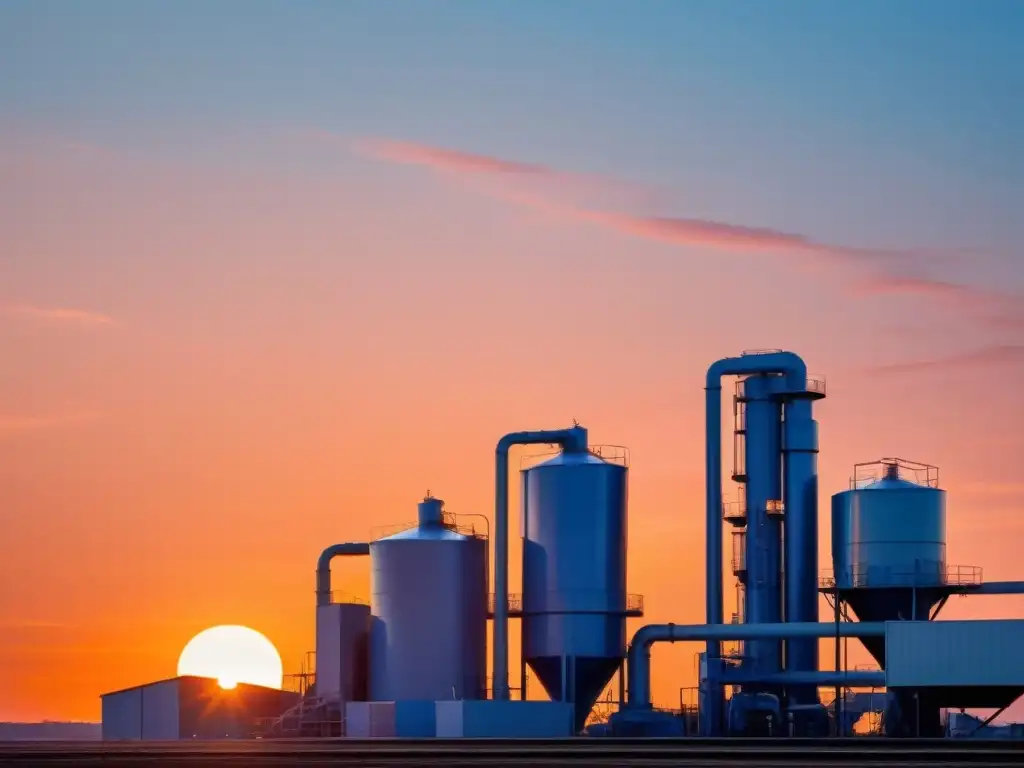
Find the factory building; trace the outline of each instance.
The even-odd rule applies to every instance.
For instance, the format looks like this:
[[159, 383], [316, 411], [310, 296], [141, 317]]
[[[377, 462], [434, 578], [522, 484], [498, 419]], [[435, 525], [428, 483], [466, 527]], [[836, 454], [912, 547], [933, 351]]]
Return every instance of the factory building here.
[[182, 676], [104, 694], [101, 698], [103, 740], [130, 740], [173, 741], [186, 739], [209, 740], [232, 738], [251, 738], [260, 732], [264, 724], [299, 702], [299, 694], [260, 686], [240, 684], [231, 689], [223, 689], [215, 679]]
[[[791, 352], [765, 351], [719, 360], [708, 368], [705, 383], [705, 511], [706, 623], [697, 625], [649, 624], [627, 637], [625, 619], [644, 615], [643, 598], [627, 592], [628, 454], [624, 449], [591, 445], [585, 427], [508, 433], [495, 445], [495, 513], [485, 526], [469, 527], [429, 493], [419, 504], [417, 521], [389, 536], [328, 546], [319, 557], [316, 575], [316, 684], [297, 704], [280, 699], [277, 735], [327, 734], [354, 737], [566, 737], [582, 734], [599, 695], [617, 678], [617, 710], [596, 736], [847, 736], [864, 712], [877, 711], [885, 736], [944, 736], [942, 712], [949, 708], [1005, 708], [1024, 691], [1024, 620], [935, 621], [950, 595], [1024, 594], [1024, 582], [983, 582], [981, 568], [948, 565], [946, 558], [946, 496], [934, 466], [888, 458], [854, 467], [849, 486], [831, 497], [832, 559], [830, 576], [821, 577], [818, 559], [818, 429], [813, 407], [826, 397], [825, 380], [808, 375], [803, 359]], [[668, 713], [652, 707], [651, 647], [663, 642], [697, 644], [698, 699], [690, 709]], [[509, 456], [516, 446], [549, 446], [520, 467], [519, 535], [522, 542], [523, 594], [509, 593]], [[332, 599], [329, 568], [336, 557], [367, 557], [372, 584], [369, 605]], [[722, 391], [724, 377], [734, 378], [732, 468], [722, 467]], [[147, 732], [141, 707], [111, 701], [112, 733], [125, 728]], [[839, 651], [843, 638], [856, 638], [875, 659], [878, 669], [847, 669]], [[737, 606], [725, 620], [724, 527], [730, 526]], [[510, 677], [509, 632], [519, 631], [522, 651], [515, 681]], [[171, 731], [198, 733], [203, 728], [180, 708]], [[822, 638], [836, 639], [836, 658], [818, 658]], [[724, 474], [736, 484], [737, 501], [725, 502]], [[491, 647], [486, 644], [487, 621], [494, 622]], [[527, 700], [541, 688], [550, 701]], [[832, 610], [819, 616], [822, 595]], [[485, 678], [489, 651], [492, 677]]]

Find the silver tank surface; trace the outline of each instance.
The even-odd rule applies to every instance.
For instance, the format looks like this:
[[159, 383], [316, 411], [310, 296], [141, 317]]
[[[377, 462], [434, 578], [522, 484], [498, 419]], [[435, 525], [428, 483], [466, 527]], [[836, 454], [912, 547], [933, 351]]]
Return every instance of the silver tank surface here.
[[524, 657], [552, 699], [575, 702], [578, 729], [582, 725], [596, 700], [613, 675], [625, 653], [627, 517], [627, 468], [587, 453], [563, 453], [523, 471], [524, 576], [523, 603]]
[[442, 523], [440, 500], [428, 498], [420, 506], [420, 525], [370, 543], [372, 592], [369, 656], [370, 668], [369, 699], [373, 701], [477, 699], [484, 698], [486, 683], [487, 539], [457, 532]]
[[832, 500], [834, 569], [837, 584], [841, 589], [937, 586], [946, 582], [946, 492], [938, 488], [915, 483], [899, 477], [897, 465], [887, 465], [883, 477], [875, 482], [834, 495]]

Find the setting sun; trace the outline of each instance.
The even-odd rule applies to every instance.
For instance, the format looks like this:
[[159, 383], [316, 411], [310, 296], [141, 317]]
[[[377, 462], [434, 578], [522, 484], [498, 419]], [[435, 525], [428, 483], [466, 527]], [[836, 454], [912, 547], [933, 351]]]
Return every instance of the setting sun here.
[[281, 657], [272, 642], [259, 632], [248, 627], [237, 625], [223, 625], [206, 629], [195, 636], [181, 652], [178, 663], [178, 675], [204, 677], [217, 679], [222, 688], [230, 689], [240, 683], [244, 683], [280, 689], [282, 684], [283, 668]]

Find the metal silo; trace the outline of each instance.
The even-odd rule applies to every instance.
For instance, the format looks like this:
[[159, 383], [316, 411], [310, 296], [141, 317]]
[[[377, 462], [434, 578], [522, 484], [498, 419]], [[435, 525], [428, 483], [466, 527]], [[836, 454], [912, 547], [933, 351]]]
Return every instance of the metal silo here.
[[[832, 497], [833, 554], [834, 576], [839, 593], [861, 621], [928, 620], [932, 609], [948, 593], [946, 557], [946, 493], [938, 487], [938, 468], [897, 459], [885, 459], [869, 464], [857, 465], [850, 489]], [[879, 662], [884, 665], [884, 640], [866, 639], [864, 643]]]
[[552, 700], [574, 701], [578, 730], [583, 725], [598, 696], [610, 680], [625, 654], [627, 515], [627, 467], [586, 452], [565, 452], [522, 471], [524, 544], [523, 635], [524, 656]]
[[463, 534], [444, 522], [442, 501], [429, 497], [420, 504], [418, 526], [370, 543], [371, 568], [370, 701], [481, 699], [486, 693], [487, 540], [480, 536]]

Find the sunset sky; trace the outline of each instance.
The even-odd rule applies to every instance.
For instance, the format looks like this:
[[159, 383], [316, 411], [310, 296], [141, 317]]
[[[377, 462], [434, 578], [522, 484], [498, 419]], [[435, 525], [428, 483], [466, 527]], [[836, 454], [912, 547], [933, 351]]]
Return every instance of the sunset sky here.
[[[949, 495], [949, 563], [984, 566], [986, 579], [1023, 579], [1024, 311], [1024, 4], [1010, 0], [863, 0], [859, 3], [564, 0], [281, 2], [6, 2], [0, 13], [0, 720], [99, 719], [99, 693], [173, 675], [179, 651], [195, 633], [214, 624], [245, 624], [266, 633], [294, 672], [313, 645], [314, 563], [322, 547], [415, 518], [415, 504], [429, 488], [454, 511], [493, 514], [493, 443], [506, 431], [585, 424], [594, 440], [631, 448], [629, 590], [646, 595], [647, 621], [703, 621], [703, 377], [709, 363], [749, 348], [791, 348], [828, 380], [829, 398], [821, 403], [821, 568], [829, 567], [828, 496], [846, 487], [852, 464], [891, 455], [938, 465]], [[693, 678], [695, 645], [655, 650], [655, 703], [670, 707]], [[951, 600], [945, 617], [1024, 617], [1024, 597]], [[335, 588], [368, 593], [366, 562], [335, 563]]]

